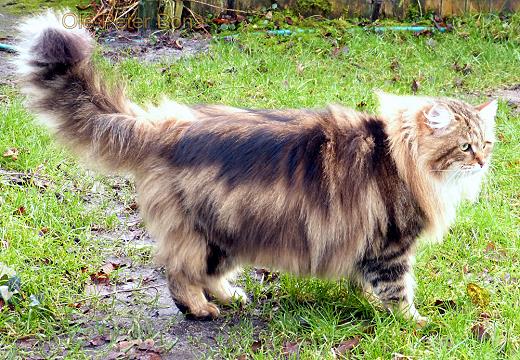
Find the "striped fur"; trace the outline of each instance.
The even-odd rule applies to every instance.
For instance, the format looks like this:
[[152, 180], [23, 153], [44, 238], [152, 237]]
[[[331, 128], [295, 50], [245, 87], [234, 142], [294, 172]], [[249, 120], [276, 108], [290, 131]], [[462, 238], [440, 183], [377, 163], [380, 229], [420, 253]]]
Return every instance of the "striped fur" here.
[[[496, 101], [477, 108], [456, 100], [440, 98], [401, 97], [380, 93], [381, 115], [372, 115], [337, 106], [316, 110], [248, 110], [216, 105], [187, 106], [167, 101], [159, 108], [143, 109], [127, 100], [120, 89], [110, 89], [101, 82], [90, 59], [93, 40], [84, 29], [64, 30], [59, 24], [60, 14], [48, 13], [28, 21], [24, 27], [31, 30], [20, 46], [21, 54], [17, 59], [22, 89], [26, 92], [29, 108], [46, 119], [58, 138], [79, 155], [109, 171], [129, 172], [135, 177], [141, 211], [149, 230], [158, 242], [157, 260], [166, 267], [171, 294], [181, 308], [198, 317], [216, 317], [220, 310], [203, 295], [207, 291], [224, 303], [236, 297], [246, 300], [244, 292], [230, 284], [229, 279], [243, 264], [267, 266], [306, 276], [330, 278], [347, 277], [370, 289], [386, 304], [419, 321], [423, 320], [414, 308], [412, 266], [415, 244], [420, 236], [440, 239], [453, 220], [457, 204], [466, 196], [475, 197], [491, 153]], [[464, 143], [471, 143], [472, 151], [461, 151]]]

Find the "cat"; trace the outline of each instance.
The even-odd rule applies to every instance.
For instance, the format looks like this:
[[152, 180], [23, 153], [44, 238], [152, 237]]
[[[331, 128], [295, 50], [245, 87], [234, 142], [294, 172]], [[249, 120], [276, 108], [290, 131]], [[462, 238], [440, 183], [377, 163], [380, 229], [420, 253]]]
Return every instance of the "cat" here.
[[209, 292], [218, 302], [247, 301], [247, 294], [228, 280], [244, 265], [257, 265], [275, 268], [302, 276], [351, 279], [376, 295], [384, 305], [421, 324], [427, 322], [414, 307], [413, 259], [418, 238], [440, 241], [454, 219], [457, 206], [463, 199], [476, 200], [483, 177], [489, 168], [494, 141], [494, 127], [497, 105], [495, 100], [475, 107], [459, 100], [436, 97], [400, 96], [379, 92], [380, 113], [376, 115], [359, 112], [335, 104], [323, 109], [249, 110], [217, 105], [188, 106], [169, 101], [156, 108], [142, 108], [128, 100], [120, 87], [106, 87], [91, 60], [94, 41], [84, 28], [63, 28], [60, 13], [49, 12], [26, 21], [19, 30], [22, 36], [16, 61], [21, 87], [27, 98], [27, 104], [52, 130], [58, 139], [87, 161], [108, 171], [132, 174], [135, 179], [140, 211], [149, 231], [157, 242], [156, 260], [165, 267], [171, 295], [181, 310], [195, 318], [217, 318], [220, 309], [204, 295]]

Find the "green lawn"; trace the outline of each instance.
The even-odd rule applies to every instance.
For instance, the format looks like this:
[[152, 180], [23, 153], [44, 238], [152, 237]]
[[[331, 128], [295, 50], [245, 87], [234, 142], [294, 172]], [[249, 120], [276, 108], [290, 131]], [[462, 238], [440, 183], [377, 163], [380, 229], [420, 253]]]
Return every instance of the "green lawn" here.
[[[519, 266], [520, 204], [520, 113], [504, 102], [500, 102], [497, 124], [498, 139], [491, 173], [478, 203], [462, 206], [456, 223], [441, 245], [421, 246], [416, 263], [417, 291], [416, 304], [420, 312], [433, 320], [422, 330], [380, 311], [344, 282], [326, 282], [313, 279], [298, 279], [283, 273], [278, 280], [261, 284], [247, 273], [242, 280], [253, 301], [243, 309], [226, 309], [223, 316], [240, 315], [241, 323], [232, 327], [230, 339], [218, 338], [219, 345], [209, 356], [215, 357], [268, 359], [288, 357], [304, 359], [333, 359], [333, 348], [355, 338], [357, 345], [343, 356], [362, 359], [391, 359], [400, 354], [416, 359], [495, 359], [520, 358], [520, 270]], [[185, 103], [221, 103], [236, 106], [266, 108], [323, 106], [329, 103], [338, 103], [368, 111], [376, 110], [374, 88], [404, 94], [411, 93], [413, 80], [419, 83], [418, 94], [453, 96], [477, 103], [485, 100], [484, 93], [520, 83], [520, 41], [507, 32], [520, 26], [518, 15], [508, 27], [487, 18], [459, 20], [455, 32], [428, 37], [399, 33], [375, 34], [363, 31], [342, 29], [341, 24], [319, 27], [316, 32], [287, 37], [270, 37], [243, 32], [236, 42], [216, 41], [209, 52], [168, 64], [143, 64], [136, 60], [126, 60], [112, 67], [104, 60], [99, 61], [109, 77], [120, 76], [127, 82], [130, 97], [139, 103], [154, 102], [164, 95]], [[34, 336], [44, 340], [60, 337], [72, 358], [85, 357], [84, 350], [67, 343], [76, 335], [78, 310], [65, 305], [82, 299], [89, 277], [83, 268], [96, 269], [117, 246], [99, 238], [91, 223], [110, 230], [119, 220], [110, 211], [112, 191], [91, 195], [96, 182], [110, 186], [114, 179], [89, 174], [64, 150], [51, 141], [45, 130], [36, 125], [14, 89], [3, 86], [0, 90], [0, 152], [16, 147], [18, 158], [0, 157], [0, 248], [0, 262], [12, 268], [21, 279], [21, 288], [10, 306], [4, 305], [0, 311], [0, 352], [15, 357], [18, 351], [12, 341]], [[472, 282], [489, 293], [489, 304], [475, 305], [465, 289]], [[20, 184], [13, 180], [13, 172], [32, 172], [50, 182], [42, 186], [35, 183]], [[480, 340], [472, 328], [480, 320], [488, 333]], [[255, 328], [252, 318], [265, 322], [265, 328]], [[41, 304], [31, 306], [31, 295], [37, 296]]]

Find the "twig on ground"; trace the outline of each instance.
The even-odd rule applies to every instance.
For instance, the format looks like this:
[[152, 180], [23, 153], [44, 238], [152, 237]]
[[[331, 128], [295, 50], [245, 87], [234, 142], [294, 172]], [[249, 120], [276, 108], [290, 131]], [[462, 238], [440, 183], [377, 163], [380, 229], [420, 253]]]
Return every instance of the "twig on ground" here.
[[[168, 285], [166, 283], [163, 283], [159, 284], [142, 287], [138, 287], [130, 289], [115, 290], [111, 292], [105, 294], [93, 295], [88, 297], [82, 298], [74, 302], [79, 303], [84, 302], [92, 299], [102, 297], [100, 298], [105, 298], [121, 293], [134, 292], [141, 291], [153, 288], [157, 289], [159, 287]], [[62, 306], [70, 304], [72, 302], [61, 302], [63, 303], [58, 303], [58, 305]]]
[[0, 168], [0, 176], [7, 178], [11, 182], [18, 185], [32, 184], [40, 188], [46, 188], [53, 183], [44, 177], [38, 175], [38, 173], [10, 171], [4, 170]]
[[200, 4], [206, 6], [218, 9], [222, 11], [226, 11], [237, 12], [241, 13], [250, 14], [260, 13], [262, 12], [253, 10], [247, 11], [235, 9], [228, 8], [221, 6], [211, 4], [198, 0], [186, 0], [186, 1]]

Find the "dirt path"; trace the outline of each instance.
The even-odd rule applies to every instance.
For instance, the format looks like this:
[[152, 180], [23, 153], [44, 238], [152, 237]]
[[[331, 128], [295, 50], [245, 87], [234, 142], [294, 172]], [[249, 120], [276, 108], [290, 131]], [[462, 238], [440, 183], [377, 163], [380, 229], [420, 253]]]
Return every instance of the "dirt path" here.
[[[99, 250], [106, 262], [98, 269], [85, 269], [92, 279], [81, 295], [76, 296], [75, 303], [67, 305], [77, 309], [61, 334], [54, 338], [42, 340], [31, 337], [17, 341], [17, 347], [20, 357], [34, 360], [51, 358], [67, 358], [72, 344], [93, 359], [152, 359], [187, 360], [205, 358], [219, 358], [218, 349], [230, 340], [230, 330], [240, 323], [240, 311], [222, 308], [222, 317], [213, 321], [198, 321], [185, 319], [170, 297], [163, 269], [154, 265], [151, 260], [153, 241], [145, 230], [135, 205], [125, 206], [133, 198], [134, 190], [132, 183], [121, 177], [109, 177], [101, 183], [96, 183], [90, 195], [84, 198], [89, 207], [100, 207], [102, 202], [108, 216], [115, 213], [120, 221], [114, 229], [107, 230], [95, 224], [91, 225], [92, 234], [100, 243]], [[266, 326], [262, 320], [252, 318], [253, 327], [259, 331]]]
[[[4, 13], [0, 12], [0, 43], [11, 45], [15, 44], [14, 43], [14, 36], [16, 32], [16, 26], [18, 22], [18, 18]], [[13, 54], [6, 52], [0, 50], [0, 85], [6, 85], [12, 84], [13, 79], [14, 67], [10, 61], [12, 58]]]
[[[110, 274], [110, 281], [86, 286], [84, 299], [75, 304], [78, 310], [71, 325], [79, 327], [73, 338], [75, 344], [80, 346], [89, 357], [97, 359], [134, 358], [141, 359], [194, 359], [211, 356], [217, 347], [217, 342], [228, 339], [228, 329], [240, 320], [231, 315], [215, 321], [205, 322], [186, 320], [170, 298], [163, 270], [154, 266], [150, 259], [153, 242], [143, 226], [137, 210], [127, 209], [123, 206], [123, 198], [133, 193], [133, 188], [128, 181], [119, 177], [112, 177], [107, 180], [117, 190], [107, 211], [116, 212], [120, 221], [116, 228], [110, 231], [93, 228], [93, 232], [106, 246], [106, 263], [102, 270]], [[115, 61], [134, 56], [144, 61], [174, 61], [185, 56], [190, 56], [207, 50], [209, 41], [201, 38], [184, 39], [166, 35], [143, 38], [137, 34], [125, 32], [108, 32], [99, 38], [105, 56]], [[43, 359], [51, 353], [58, 357], [66, 357], [70, 333], [66, 332], [56, 338], [42, 341], [32, 337], [18, 341], [17, 345], [24, 358]], [[11, 45], [15, 43], [16, 27], [19, 17], [0, 13], [0, 42]], [[11, 62], [14, 54], [0, 51], [0, 85], [14, 86], [14, 68]], [[93, 207], [103, 202], [100, 198], [109, 192], [97, 189], [91, 200]]]

